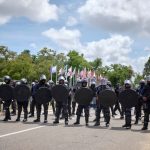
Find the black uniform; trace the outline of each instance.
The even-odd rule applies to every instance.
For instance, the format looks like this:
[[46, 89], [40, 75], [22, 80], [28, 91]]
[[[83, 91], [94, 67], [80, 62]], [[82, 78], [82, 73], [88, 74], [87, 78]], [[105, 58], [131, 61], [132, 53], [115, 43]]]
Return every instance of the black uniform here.
[[[109, 107], [105, 107], [101, 105], [99, 101], [97, 101], [96, 116], [96, 122], [94, 126], [99, 126], [100, 124], [100, 114], [102, 110], [104, 114], [104, 117], [106, 123], [106, 126], [109, 126], [110, 120], [110, 108]], [[108, 89], [109, 89], [111, 88], [106, 85], [101, 85], [97, 87], [97, 94], [98, 94], [102, 91]]]
[[[131, 127], [131, 108], [123, 107], [123, 110], [125, 114], [125, 124], [121, 127], [125, 127], [126, 129], [130, 129]], [[131, 88], [131, 86], [126, 87], [126, 84], [125, 86], [125, 90], [130, 90]]]
[[[5, 111], [5, 118], [2, 120], [5, 121], [11, 120], [10, 112], [10, 108], [9, 110], [12, 100], [11, 98], [10, 100], [4, 101], [4, 104], [3, 104]], [[7, 84], [11, 86], [11, 84], [9, 83], [5, 83]]]
[[[90, 104], [84, 105], [78, 104], [78, 107], [76, 113], [77, 116], [76, 121], [74, 124], [74, 125], [79, 124], [80, 124], [80, 118], [84, 108], [85, 118], [86, 126], [88, 126], [89, 118], [89, 114]], [[83, 81], [82, 86], [82, 87], [86, 87], [87, 84], [88, 83]], [[84, 85], [85, 83], [86, 85]]]
[[[54, 122], [52, 123], [56, 124], [59, 123], [60, 115], [62, 112], [62, 115], [65, 119], [65, 124], [68, 125], [68, 99], [65, 100], [60, 102], [61, 101], [57, 101], [56, 104], [56, 108], [55, 117], [56, 117]], [[65, 86], [65, 88], [69, 89], [67, 87], [68, 86], [62, 85]]]
[[121, 117], [121, 110], [118, 97], [119, 97], [120, 89], [120, 87], [118, 86], [116, 86], [115, 91], [117, 98], [114, 109], [114, 115], [117, 115], [115, 112], [118, 110], [120, 114]]
[[28, 100], [21, 102], [17, 101], [18, 111], [18, 113], [16, 121], [20, 121], [21, 111], [22, 113], [22, 107], [24, 111], [24, 117], [23, 122], [26, 122], [27, 121], [28, 113], [28, 109], [27, 111], [28, 105]]
[[145, 85], [143, 84], [141, 85], [140, 86], [136, 91], [139, 95], [138, 103], [135, 108], [135, 117], [136, 121], [135, 119], [135, 124], [138, 124], [138, 121], [141, 116], [141, 111], [143, 100], [142, 96], [143, 96], [144, 89]]
[[[143, 91], [143, 103], [144, 115], [144, 125], [142, 129], [143, 130], [147, 130], [148, 126], [150, 111], [150, 83], [146, 85]], [[145, 101], [144, 99], [145, 97], [146, 99]]]
[[36, 103], [34, 95], [36, 91], [33, 90], [36, 90], [36, 87], [33, 87], [37, 85], [32, 85], [31, 89], [32, 97], [30, 103], [30, 116], [28, 117], [34, 117], [34, 112], [36, 107]]
[[[43, 87], [45, 87], [50, 88], [50, 87], [47, 83], [40, 81], [39, 83], [34, 86], [34, 92], [36, 93], [37, 90]], [[37, 117], [37, 119], [33, 121], [36, 122], [40, 122], [41, 109], [42, 105], [42, 104], [36, 103]], [[45, 103], [44, 105], [43, 103], [44, 111], [44, 123], [47, 123], [48, 109], [49, 103]]]

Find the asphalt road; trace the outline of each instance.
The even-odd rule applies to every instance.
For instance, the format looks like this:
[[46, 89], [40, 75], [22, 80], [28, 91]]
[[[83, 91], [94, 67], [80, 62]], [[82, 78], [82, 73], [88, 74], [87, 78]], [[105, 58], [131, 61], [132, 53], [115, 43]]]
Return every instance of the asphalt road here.
[[[75, 120], [75, 116], [69, 121], [69, 125], [65, 127], [63, 119], [61, 120], [59, 125], [54, 125], [52, 124], [54, 117], [50, 111], [48, 118], [48, 124], [40, 123], [33, 123], [34, 118], [29, 118], [27, 123], [19, 122], [15, 122], [16, 116], [13, 116], [11, 121], [7, 122], [0, 121], [0, 150], [150, 150], [150, 130], [146, 131], [141, 131], [142, 123], [138, 125], [133, 125], [131, 130], [127, 130], [120, 127], [124, 124], [124, 120], [120, 120], [118, 115], [117, 117], [111, 119], [111, 123], [109, 128], [106, 128], [102, 118], [101, 126], [95, 128], [92, 121], [94, 118], [94, 111], [90, 111], [93, 117], [90, 117], [90, 122], [89, 127], [85, 127], [84, 117], [81, 118], [81, 125], [77, 126], [72, 125]], [[2, 120], [4, 116], [0, 115], [0, 120]], [[44, 120], [42, 115], [41, 122]]]

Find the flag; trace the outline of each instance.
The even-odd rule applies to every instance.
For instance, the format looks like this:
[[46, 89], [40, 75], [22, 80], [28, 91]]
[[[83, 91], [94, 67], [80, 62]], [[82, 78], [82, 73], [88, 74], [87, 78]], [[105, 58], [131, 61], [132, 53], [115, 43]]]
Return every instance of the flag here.
[[87, 74], [86, 68], [84, 68], [83, 73], [83, 78], [86, 78], [87, 77], [86, 72]]
[[64, 73], [64, 71], [61, 67], [58, 74], [59, 75], [63, 75]]
[[52, 73], [52, 74], [57, 72], [57, 66], [52, 66], [50, 69], [50, 73]]
[[64, 68], [64, 73], [67, 80], [67, 66], [68, 68], [67, 64]]
[[90, 69], [87, 73], [87, 77], [90, 78], [91, 78], [91, 71]]
[[80, 78], [83, 78], [84, 71], [82, 69], [80, 73]]
[[67, 75], [70, 76], [72, 76], [72, 68], [71, 66], [68, 70], [68, 71]]
[[72, 73], [72, 75], [75, 75], [76, 71], [76, 69], [75, 67]]

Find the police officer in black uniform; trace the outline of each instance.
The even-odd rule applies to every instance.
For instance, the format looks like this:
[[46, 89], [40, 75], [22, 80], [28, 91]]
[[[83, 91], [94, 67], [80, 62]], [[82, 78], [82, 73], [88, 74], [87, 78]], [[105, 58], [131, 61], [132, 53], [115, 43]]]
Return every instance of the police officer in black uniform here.
[[[125, 124], [121, 127], [128, 129], [132, 128], [131, 127], [131, 108], [125, 108], [123, 107], [125, 114]], [[130, 90], [131, 88], [131, 81], [129, 80], [125, 80], [124, 82], [124, 86], [125, 90]]]
[[94, 109], [96, 106], [95, 107], [96, 103], [96, 81], [91, 81], [90, 89], [93, 91], [93, 98], [91, 103], [92, 103], [91, 105]]
[[144, 116], [144, 124], [142, 130], [147, 130], [148, 129], [148, 125], [150, 112], [150, 74], [147, 78], [147, 84], [144, 89], [143, 92], [143, 102]]
[[[51, 107], [52, 105], [53, 114], [55, 115], [56, 110], [55, 109], [55, 102], [53, 98], [52, 99], [50, 102]], [[51, 90], [54, 85], [55, 85], [53, 81], [51, 80], [49, 80], [48, 83], [48, 85], [49, 83]]]
[[[94, 125], [95, 126], [99, 126], [100, 124], [100, 114], [102, 110], [104, 114], [104, 117], [106, 124], [105, 124], [107, 128], [109, 126], [110, 120], [110, 108], [105, 106], [102, 106], [98, 100], [97, 101], [96, 116], [96, 121]], [[98, 94], [102, 91], [107, 89], [111, 89], [110, 88], [107, 84], [107, 79], [103, 78], [100, 80], [100, 84], [97, 88], [97, 94]]]
[[117, 98], [114, 108], [114, 115], [117, 115], [116, 112], [118, 110], [120, 114], [120, 118], [122, 114], [121, 112], [122, 112], [120, 107], [119, 98], [118, 100], [119, 94], [121, 90], [120, 84], [117, 84], [115, 88], [115, 91]]
[[[23, 122], [26, 122], [27, 121], [28, 113], [28, 109], [27, 111], [28, 105], [28, 100], [26, 100], [21, 102], [17, 101], [18, 111], [18, 113], [16, 121], [20, 121], [21, 111], [22, 113], [22, 107], [24, 110], [24, 117]], [[23, 78], [20, 80], [20, 84], [28, 85], [27, 84], [27, 79]]]
[[[68, 99], [64, 100], [66, 101], [58, 102], [57, 100], [56, 105], [55, 121], [52, 123], [54, 124], [58, 124], [59, 122], [61, 111], [62, 113], [62, 115], [65, 119], [65, 125], [68, 125]], [[62, 85], [66, 87], [68, 90], [67, 86], [65, 86], [65, 78], [62, 76], [61, 75], [58, 79], [59, 83], [59, 85]]]
[[[76, 114], [77, 115], [76, 122], [73, 124], [76, 125], [80, 124], [80, 118], [83, 110], [84, 108], [85, 118], [86, 126], [88, 126], [89, 120], [89, 105], [91, 104], [85, 105], [80, 105], [79, 103]], [[81, 87], [87, 87], [87, 80], [85, 79], [84, 78], [81, 82]]]
[[74, 97], [76, 90], [78, 90], [81, 86], [81, 80], [79, 79], [77, 79], [77, 83], [76, 84], [73, 88], [72, 93], [72, 115], [75, 115], [76, 106], [76, 102]]
[[[5, 121], [11, 120], [10, 111], [9, 107], [10, 107], [12, 100], [12, 99], [4, 102], [5, 115], [5, 118], [2, 120]], [[5, 84], [12, 86], [11, 85], [11, 80], [10, 76], [4, 76], [4, 80]]]
[[[43, 75], [41, 75], [39, 83], [34, 86], [34, 91], [33, 96], [37, 91], [37, 90], [43, 87], [50, 88], [50, 87], [46, 82], [46, 77], [43, 73]], [[33, 121], [36, 122], [40, 122], [41, 109], [42, 105], [43, 104], [36, 103], [37, 115], [37, 119]], [[44, 105], [43, 103], [44, 111], [44, 123], [47, 123], [48, 109], [49, 103], [45, 103]]]
[[135, 108], [135, 123], [133, 124], [138, 124], [138, 122], [141, 116], [141, 112], [143, 100], [143, 96], [142, 98], [145, 86], [145, 80], [143, 79], [141, 80], [140, 81], [139, 86], [136, 91], [137, 92], [139, 96], [138, 103]]
[[30, 103], [30, 113], [29, 117], [34, 117], [34, 113], [36, 105], [36, 103], [34, 95], [35, 91], [34, 93], [35, 88], [34, 87], [36, 84], [36, 82], [32, 82], [31, 86], [31, 90], [32, 96]]

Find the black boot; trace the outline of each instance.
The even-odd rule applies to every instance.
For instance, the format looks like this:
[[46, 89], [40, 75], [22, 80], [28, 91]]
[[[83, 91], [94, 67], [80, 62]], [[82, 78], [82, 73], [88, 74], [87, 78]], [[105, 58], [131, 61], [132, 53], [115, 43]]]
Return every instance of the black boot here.
[[145, 126], [142, 126], [144, 127], [140, 130], [147, 130], [149, 129]]
[[68, 118], [65, 118], [65, 125], [68, 125]]
[[89, 122], [89, 117], [85, 117], [86, 126], [90, 125], [88, 124]]
[[94, 125], [95, 126], [99, 126], [100, 124], [99, 120], [98, 122], [97, 120]]
[[136, 120], [134, 124], [138, 124], [138, 120]]
[[79, 125], [80, 123], [80, 116], [77, 115], [77, 118], [75, 123], [73, 124], [75, 125]]
[[40, 122], [40, 119], [37, 119], [32, 122]]
[[107, 121], [105, 125], [107, 126], [105, 127], [109, 127], [109, 123]]
[[47, 120], [47, 112], [44, 116], [44, 123], [45, 123], [49, 122]]
[[4, 118], [3, 121], [8, 121], [8, 118]]
[[19, 122], [20, 120], [20, 118], [18, 118], [17, 117], [16, 122]]
[[54, 124], [58, 124], [59, 122], [58, 118], [57, 117], [53, 123]]
[[148, 128], [148, 123], [144, 123], [144, 125], [142, 129], [140, 130], [147, 130]]

